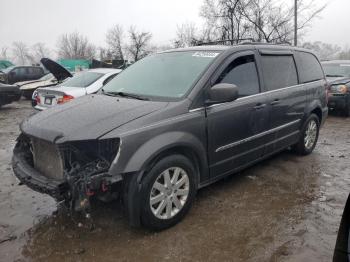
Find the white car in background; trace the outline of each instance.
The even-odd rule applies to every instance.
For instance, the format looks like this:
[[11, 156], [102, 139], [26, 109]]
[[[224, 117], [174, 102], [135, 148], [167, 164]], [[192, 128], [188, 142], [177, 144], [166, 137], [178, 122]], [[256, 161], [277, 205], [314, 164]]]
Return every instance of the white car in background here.
[[57, 63], [52, 60], [48, 58], [43, 58], [40, 60], [41, 64], [51, 73], [45, 75], [39, 79], [35, 80], [21, 82], [17, 82], [16, 85], [19, 86], [23, 96], [28, 99], [31, 99], [34, 92], [37, 88], [42, 87], [54, 86], [59, 84], [61, 83], [68, 78], [73, 77], [72, 73]]
[[53, 87], [38, 88], [33, 96], [35, 96], [36, 104], [34, 108], [38, 110], [44, 110], [51, 107], [61, 104], [65, 103], [75, 98], [94, 93], [98, 92], [101, 88], [103, 86], [123, 70], [118, 69], [100, 68], [98, 69], [93, 69], [84, 71], [77, 73], [71, 78], [65, 81], [60, 85]]

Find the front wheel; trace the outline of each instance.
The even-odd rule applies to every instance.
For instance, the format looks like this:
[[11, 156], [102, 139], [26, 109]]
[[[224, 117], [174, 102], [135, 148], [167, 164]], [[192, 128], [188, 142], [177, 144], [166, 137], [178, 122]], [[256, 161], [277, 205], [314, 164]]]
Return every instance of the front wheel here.
[[343, 113], [345, 117], [349, 117], [350, 115], [350, 100], [348, 100], [345, 107], [343, 111]]
[[317, 143], [319, 133], [320, 123], [319, 119], [316, 114], [311, 114], [307, 120], [306, 120], [304, 125], [301, 131], [301, 134], [298, 143], [294, 145], [294, 148], [297, 153], [301, 155], [307, 155], [311, 153], [314, 149]]
[[196, 172], [190, 160], [181, 155], [172, 155], [159, 160], [142, 181], [141, 200], [142, 198], [141, 223], [146, 227], [155, 230], [160, 230], [171, 227], [180, 221], [186, 214], [190, 208], [196, 193]]

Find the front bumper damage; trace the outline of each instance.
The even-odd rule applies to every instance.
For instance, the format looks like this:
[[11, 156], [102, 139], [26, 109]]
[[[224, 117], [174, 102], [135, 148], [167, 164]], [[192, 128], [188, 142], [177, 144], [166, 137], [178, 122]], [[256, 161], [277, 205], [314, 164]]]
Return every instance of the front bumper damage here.
[[[103, 200], [109, 199], [117, 193], [122, 176], [109, 174], [109, 168], [117, 153], [119, 146], [119, 140], [97, 141], [99, 140], [65, 143], [60, 145], [52, 144], [45, 141], [41, 141], [42, 147], [37, 147], [38, 139], [21, 134], [14, 149], [12, 163], [14, 173], [21, 183], [26, 185], [36, 191], [50, 195], [59, 201], [64, 200], [70, 207], [76, 211], [80, 211], [87, 210], [90, 206], [90, 198], [95, 196]], [[44, 154], [39, 154], [38, 150], [43, 150], [43, 146], [55, 148], [58, 150], [46, 150]]]

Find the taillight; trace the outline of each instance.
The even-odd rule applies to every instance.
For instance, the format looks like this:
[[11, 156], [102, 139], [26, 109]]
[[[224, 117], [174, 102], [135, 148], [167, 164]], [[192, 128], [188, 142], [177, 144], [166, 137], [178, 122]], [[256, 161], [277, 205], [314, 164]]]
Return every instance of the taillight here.
[[67, 102], [73, 99], [74, 99], [74, 97], [70, 95], [64, 94], [63, 97], [59, 98], [58, 97], [57, 104], [62, 104]]
[[40, 104], [41, 102], [40, 98], [37, 92], [35, 95], [35, 100], [37, 104]]

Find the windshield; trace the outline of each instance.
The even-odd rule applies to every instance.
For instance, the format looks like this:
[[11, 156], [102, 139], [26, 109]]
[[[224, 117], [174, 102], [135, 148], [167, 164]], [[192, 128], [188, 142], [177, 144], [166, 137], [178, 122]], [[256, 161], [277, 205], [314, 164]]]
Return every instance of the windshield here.
[[323, 64], [323, 66], [326, 76], [331, 77], [350, 77], [350, 64]]
[[85, 88], [89, 86], [96, 81], [105, 74], [101, 73], [85, 71], [85, 72], [78, 73], [76, 74], [71, 78], [64, 82], [64, 86], [71, 87], [78, 87]]
[[149, 56], [137, 62], [126, 69], [104, 86], [103, 91], [113, 93], [120, 92], [150, 97], [156, 97], [179, 98], [183, 97], [192, 86], [201, 74], [219, 53], [220, 52], [194, 51], [187, 51], [185, 52], [174, 52], [157, 54]]

